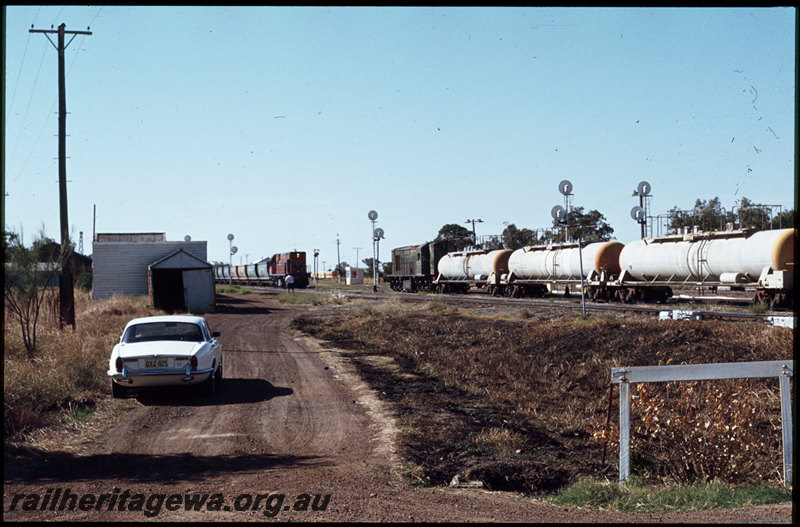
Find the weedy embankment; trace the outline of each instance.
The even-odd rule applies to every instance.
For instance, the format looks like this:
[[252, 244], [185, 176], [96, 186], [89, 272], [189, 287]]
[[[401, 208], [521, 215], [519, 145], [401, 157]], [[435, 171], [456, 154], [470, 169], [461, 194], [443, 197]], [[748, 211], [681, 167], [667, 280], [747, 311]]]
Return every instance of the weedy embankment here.
[[[791, 359], [794, 333], [789, 329], [709, 321], [656, 321], [614, 318], [585, 320], [579, 317], [544, 320], [527, 315], [523, 318], [477, 316], [433, 303], [428, 310], [403, 310], [396, 307], [351, 309], [335, 316], [305, 315], [295, 320], [295, 327], [346, 351], [373, 387], [395, 406], [401, 429], [398, 446], [407, 462], [407, 475], [419, 484], [447, 485], [456, 474], [463, 480], [480, 480], [487, 488], [537, 493], [553, 491], [587, 478], [617, 478], [618, 442], [617, 389], [609, 405], [611, 367]], [[773, 379], [649, 384], [634, 391], [632, 421], [633, 475], [645, 482], [688, 482], [718, 480], [730, 483], [781, 482], [780, 405], [777, 382]]]

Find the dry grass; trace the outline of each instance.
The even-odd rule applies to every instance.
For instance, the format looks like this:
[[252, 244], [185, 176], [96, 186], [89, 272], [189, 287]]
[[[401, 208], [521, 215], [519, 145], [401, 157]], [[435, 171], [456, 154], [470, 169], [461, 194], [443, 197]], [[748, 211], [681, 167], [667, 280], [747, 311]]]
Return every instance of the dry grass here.
[[109, 355], [113, 346], [118, 340], [125, 323], [132, 318], [157, 313], [148, 307], [146, 300], [126, 297], [115, 297], [94, 303], [87, 292], [75, 291], [76, 328], [59, 329], [55, 302], [51, 300], [38, 325], [37, 350], [32, 359], [28, 359], [18, 327], [13, 319], [6, 313], [4, 325], [4, 429], [6, 438], [28, 432], [47, 425], [78, 406], [92, 408], [97, 398], [110, 390], [106, 373]]
[[[542, 321], [531, 317], [475, 316], [468, 312], [434, 303], [426, 311], [370, 308], [334, 318], [307, 316], [295, 320], [297, 327], [348, 350], [372, 384], [396, 404], [402, 425], [401, 450], [409, 461], [422, 468], [434, 484], [445, 484], [457, 473], [468, 479], [482, 479], [490, 488], [533, 492], [554, 490], [585, 476], [596, 477], [613, 472], [617, 445], [615, 430], [606, 430], [611, 367], [782, 359], [792, 357], [793, 333], [790, 329], [707, 321], [664, 322], [636, 319], [599, 319], [564, 318]], [[694, 387], [694, 399], [699, 391], [723, 405], [733, 404], [732, 394], [739, 390], [758, 400], [760, 411], [752, 414], [757, 429], [764, 431], [757, 444], [747, 445], [756, 435], [738, 435], [741, 447], [734, 455], [750, 456], [737, 474], [720, 469], [731, 464], [712, 443], [704, 442], [690, 448], [662, 431], [656, 435], [641, 425], [633, 434], [639, 454], [634, 468], [660, 478], [729, 477], [737, 482], [749, 479], [776, 480], [780, 465], [780, 433], [774, 431], [774, 418], [780, 415], [780, 403], [772, 393], [739, 383], [716, 394], [706, 386]], [[686, 410], [685, 391], [673, 388], [671, 396], [661, 396], [650, 410], [666, 416]], [[407, 373], [403, 376], [374, 367], [375, 361], [360, 360], [365, 356], [387, 355]], [[664, 469], [678, 457], [695, 455], [716, 460], [677, 470]], [[713, 417], [730, 430], [743, 413], [718, 411]], [[618, 408], [615, 395], [611, 424], [617, 424]], [[601, 465], [603, 446], [608, 439], [606, 466]], [[737, 440], [726, 440], [728, 457]]]

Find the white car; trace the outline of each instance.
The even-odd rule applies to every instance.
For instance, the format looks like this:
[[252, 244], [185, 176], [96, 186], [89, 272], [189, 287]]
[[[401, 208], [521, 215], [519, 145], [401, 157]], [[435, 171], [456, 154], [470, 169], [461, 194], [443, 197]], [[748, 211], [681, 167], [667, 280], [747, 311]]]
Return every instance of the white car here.
[[185, 385], [199, 385], [205, 394], [214, 395], [217, 383], [222, 379], [222, 351], [217, 332], [211, 332], [205, 319], [198, 316], [175, 315], [171, 316], [157, 316], [133, 319], [126, 324], [119, 343], [114, 346], [110, 357], [108, 375], [111, 379], [112, 395], [116, 398], [125, 396], [130, 389]]

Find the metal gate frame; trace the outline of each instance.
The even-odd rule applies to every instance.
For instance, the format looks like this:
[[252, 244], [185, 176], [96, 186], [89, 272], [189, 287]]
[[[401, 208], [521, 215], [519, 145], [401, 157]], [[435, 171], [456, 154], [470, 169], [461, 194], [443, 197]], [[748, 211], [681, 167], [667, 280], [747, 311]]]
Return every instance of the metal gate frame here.
[[630, 367], [611, 368], [611, 382], [620, 385], [620, 458], [619, 479], [621, 483], [628, 480], [630, 473], [630, 384], [645, 382], [691, 381], [725, 379], [778, 377], [781, 399], [784, 485], [792, 486], [793, 469], [792, 414], [789, 378], [793, 376], [794, 360], [768, 361], [712, 364]]

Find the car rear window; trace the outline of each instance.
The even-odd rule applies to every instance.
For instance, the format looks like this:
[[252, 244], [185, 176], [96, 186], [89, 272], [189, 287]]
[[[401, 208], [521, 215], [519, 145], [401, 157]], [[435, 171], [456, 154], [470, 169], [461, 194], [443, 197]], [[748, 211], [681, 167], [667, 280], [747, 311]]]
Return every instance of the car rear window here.
[[163, 340], [200, 342], [204, 341], [203, 335], [199, 326], [191, 323], [169, 322], [154, 322], [138, 324], [129, 327], [123, 335], [122, 342], [127, 343], [132, 343]]

